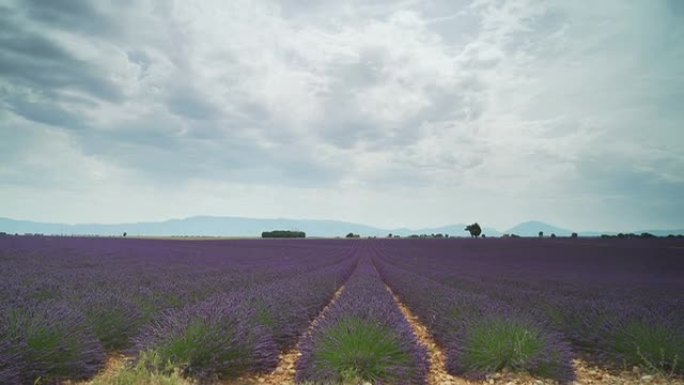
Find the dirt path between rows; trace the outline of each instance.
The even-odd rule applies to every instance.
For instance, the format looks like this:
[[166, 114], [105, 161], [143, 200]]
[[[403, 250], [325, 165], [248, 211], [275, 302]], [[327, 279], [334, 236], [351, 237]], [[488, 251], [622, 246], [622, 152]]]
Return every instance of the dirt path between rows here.
[[428, 351], [430, 370], [428, 374], [428, 385], [463, 385], [476, 384], [449, 374], [446, 369], [446, 355], [433, 339], [426, 326], [404, 305], [396, 294], [386, 285], [386, 289], [391, 294], [400, 310], [409, 323], [420, 344], [426, 347]]
[[[252, 374], [246, 375], [234, 380], [220, 382], [223, 385], [295, 385], [296, 365], [301, 355], [298, 344], [294, 348], [287, 352], [281, 353], [279, 357], [279, 363], [275, 370], [270, 373], [264, 374]], [[316, 328], [319, 323], [325, 316], [331, 306], [333, 306], [343, 291], [346, 285], [342, 285], [334, 294], [330, 302], [321, 310], [316, 318], [311, 323], [304, 334], [299, 338], [299, 342], [303, 341]]]

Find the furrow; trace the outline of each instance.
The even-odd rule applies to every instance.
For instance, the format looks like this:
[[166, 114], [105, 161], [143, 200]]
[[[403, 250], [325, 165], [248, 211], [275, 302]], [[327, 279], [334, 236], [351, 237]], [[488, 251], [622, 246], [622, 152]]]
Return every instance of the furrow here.
[[427, 348], [430, 365], [430, 370], [428, 374], [428, 385], [469, 385], [474, 383], [461, 378], [456, 377], [448, 373], [446, 369], [446, 355], [432, 337], [426, 326], [421, 322], [417, 316], [412, 313], [408, 307], [403, 304], [398, 296], [393, 292], [389, 286], [385, 285], [388, 292], [391, 294], [400, 310], [409, 323], [420, 344]]
[[[296, 366], [301, 354], [298, 343], [294, 348], [286, 352], [280, 354], [278, 365], [272, 372], [265, 374], [251, 374], [243, 376], [235, 380], [221, 382], [225, 385], [249, 385], [253, 384], [274, 385], [295, 385]], [[325, 316], [328, 311], [335, 303], [345, 288], [343, 284], [334, 294], [331, 300], [311, 323], [307, 329], [299, 339], [300, 342], [309, 336], [313, 330]]]

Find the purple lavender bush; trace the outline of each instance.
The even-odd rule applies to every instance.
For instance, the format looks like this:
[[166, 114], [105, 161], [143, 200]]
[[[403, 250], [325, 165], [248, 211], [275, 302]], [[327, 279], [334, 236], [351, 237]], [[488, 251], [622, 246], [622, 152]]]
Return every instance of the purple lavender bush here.
[[199, 304], [179, 310], [168, 310], [151, 324], [145, 327], [140, 335], [134, 339], [138, 351], [157, 354], [160, 363], [168, 363], [181, 370], [184, 376], [204, 380], [233, 378], [248, 372], [264, 372], [274, 369], [277, 364], [278, 356], [277, 346], [267, 328], [255, 323], [256, 315], [253, 309], [232, 297], [218, 296]]
[[137, 304], [130, 301], [126, 298], [115, 292], [105, 292], [100, 291], [88, 293], [80, 302], [78, 306], [83, 312], [87, 322], [91, 327], [103, 346], [107, 351], [121, 351], [130, 347], [131, 343], [130, 339], [138, 333], [144, 321], [144, 316]]
[[170, 309], [154, 320], [151, 326], [145, 327], [141, 335], [135, 338], [137, 351], [154, 352], [163, 363], [171, 362], [172, 366], [179, 368], [185, 376], [203, 380], [235, 377], [245, 373], [265, 372], [274, 369], [280, 352], [292, 346], [306, 329], [311, 321], [329, 301], [333, 294], [350, 273], [356, 261], [352, 259], [343, 261], [334, 265], [245, 290], [213, 296], [199, 304], [191, 305], [181, 309]]
[[85, 321], [83, 315], [64, 303], [45, 303], [35, 306], [8, 308], [3, 309], [0, 336], [2, 347], [0, 354], [0, 367], [3, 373], [9, 373], [8, 378], [18, 379], [19, 384], [32, 384], [38, 380], [42, 383], [60, 383], [66, 380], [79, 380], [91, 377], [104, 366], [105, 358], [104, 350], [94, 334]]
[[[22, 372], [21, 357], [20, 352], [26, 349], [18, 335], [10, 335], [9, 330], [9, 321], [8, 317], [0, 316], [0, 377], [6, 385], [21, 385]], [[4, 314], [7, 310], [0, 307], [0, 311]]]
[[242, 299], [252, 304], [257, 311], [258, 322], [269, 327], [280, 350], [287, 350], [293, 347], [309, 325], [330, 300], [335, 292], [349, 276], [352, 272], [356, 264], [356, 260], [352, 259], [335, 265], [307, 273], [288, 279], [278, 281], [268, 285], [244, 292], [239, 294]]
[[300, 345], [302, 356], [297, 365], [296, 382], [310, 382], [318, 384], [338, 383], [348, 381], [368, 381], [378, 384], [425, 384], [429, 365], [425, 348], [419, 344], [411, 328], [377, 274], [369, 260], [364, 259], [347, 283], [341, 295]]
[[376, 264], [384, 280], [399, 296], [427, 325], [435, 338], [447, 351], [447, 368], [452, 374], [478, 378], [485, 374], [502, 370], [523, 371], [542, 377], [551, 378], [563, 382], [570, 382], [576, 378], [571, 362], [572, 354], [569, 345], [563, 341], [562, 337], [528, 314], [485, 296], [462, 292], [434, 281], [378, 261]]
[[603, 353], [610, 359], [617, 363], [630, 366], [637, 365], [650, 369], [656, 372], [671, 374], [684, 374], [684, 326], [680, 323], [674, 323], [656, 312], [645, 310], [641, 311], [631, 308], [609, 322], [607, 322], [602, 330], [599, 346], [605, 347]]
[[568, 345], [562, 341], [562, 337], [547, 330], [532, 318], [513, 314], [501, 314], [496, 312], [481, 318], [476, 318], [463, 321], [463, 327], [452, 335], [447, 354], [447, 369], [453, 373], [477, 377], [481, 375], [506, 369], [513, 371], [526, 372], [542, 377], [551, 378], [566, 382], [574, 380], [574, 371], [570, 363], [572, 355]]

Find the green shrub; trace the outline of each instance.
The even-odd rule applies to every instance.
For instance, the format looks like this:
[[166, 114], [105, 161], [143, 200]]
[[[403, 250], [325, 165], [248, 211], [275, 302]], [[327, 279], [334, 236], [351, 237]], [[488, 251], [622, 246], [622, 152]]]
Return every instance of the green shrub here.
[[18, 360], [11, 363], [11, 369], [18, 374], [20, 383], [56, 383], [69, 379], [84, 379], [92, 376], [103, 366], [105, 359], [103, 348], [81, 314], [66, 304], [62, 303], [45, 303], [35, 307], [10, 309], [0, 316], [0, 341], [11, 341], [6, 353]]
[[637, 321], [632, 321], [616, 329], [613, 338], [612, 352], [623, 360], [626, 365], [641, 365], [658, 372], [682, 372], [684, 365], [684, 338], [671, 330], [667, 327], [660, 325]]
[[378, 325], [354, 318], [349, 318], [342, 321], [328, 331], [319, 349], [317, 349], [313, 358], [315, 363], [326, 370], [337, 373], [339, 383], [350, 383], [360, 381], [368, 381], [373, 382], [380, 379], [386, 380], [396, 376], [393, 372], [395, 368], [408, 365], [411, 361], [409, 353], [405, 352], [397, 338], [388, 330]]
[[[199, 320], [191, 324], [180, 333], [169, 338], [161, 344], [155, 350], [161, 361], [165, 363], [170, 362], [175, 367], [180, 368], [187, 372], [191, 372], [196, 368], [201, 369], [214, 366], [214, 361], [221, 362], [234, 362], [231, 368], [238, 372], [248, 369], [246, 367], [241, 369], [237, 367], [241, 357], [250, 354], [246, 351], [242, 351], [235, 347], [230, 348], [217, 346], [217, 342], [224, 340], [218, 337], [224, 337], [229, 331], [217, 331], [214, 326], [207, 325]], [[184, 373], [191, 375], [193, 373]]]
[[555, 363], [560, 360], [541, 356], [549, 353], [545, 345], [545, 339], [538, 330], [523, 323], [510, 319], [490, 319], [474, 325], [469, 329], [463, 342], [462, 353], [460, 360], [460, 365], [465, 372], [482, 373], [488, 373], [508, 369], [514, 371], [527, 371], [545, 377], [552, 377], [558, 369]]
[[117, 350], [127, 347], [129, 335], [126, 331], [130, 328], [129, 319], [120, 313], [113, 311], [104, 311], [97, 313], [87, 313], [88, 322], [92, 325], [93, 330], [100, 341], [107, 350]]
[[142, 352], [139, 359], [134, 365], [127, 365], [124, 363], [112, 371], [100, 375], [93, 379], [92, 385], [192, 385], [191, 381], [183, 378], [178, 370], [173, 368], [173, 365], [169, 362], [164, 362], [156, 351]]

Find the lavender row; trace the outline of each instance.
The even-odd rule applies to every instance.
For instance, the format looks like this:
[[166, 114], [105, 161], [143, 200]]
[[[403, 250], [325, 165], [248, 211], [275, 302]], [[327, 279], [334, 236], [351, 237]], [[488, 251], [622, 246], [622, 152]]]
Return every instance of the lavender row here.
[[11, 385], [34, 384], [39, 378], [41, 383], [58, 383], [65, 379], [79, 380], [89, 378], [104, 367], [105, 357], [104, 349], [82, 314], [66, 303], [54, 302], [45, 302], [23, 309], [1, 309], [0, 314], [0, 378], [3, 384]]
[[[614, 302], [645, 303], [662, 302], [684, 290], [684, 262], [681, 241], [661, 240], [629, 240], [621, 241], [597, 239], [567, 240], [539, 239], [489, 239], [485, 241], [448, 239], [421, 242], [409, 240], [401, 240], [384, 243], [384, 247], [395, 263], [429, 275], [434, 279], [463, 288], [467, 285], [494, 284], [506, 289], [517, 289], [531, 291], [552, 291], [556, 294], [585, 299], [603, 298]], [[413, 263], [418, 258], [421, 264]]]
[[[659, 371], [684, 373], [680, 358], [684, 356], [684, 297], [680, 294], [684, 289], [684, 259], [676, 244], [662, 240], [618, 242], [614, 240], [555, 241], [551, 240], [489, 240], [485, 242], [435, 242], [429, 247], [408, 242], [387, 244], [385, 260], [462, 291], [486, 295], [545, 321], [571, 341], [574, 348], [591, 354], [592, 358], [600, 363], [638, 365]], [[419, 254], [420, 264], [414, 261]]]
[[125, 291], [125, 297], [134, 299], [149, 313], [171, 307], [177, 307], [209, 297], [214, 294], [289, 277], [336, 263], [348, 257], [349, 251], [333, 243], [312, 241], [304, 245], [293, 242], [276, 241], [259, 243], [255, 241], [176, 241], [160, 240], [64, 238], [56, 237], [2, 237], [0, 241], [0, 262], [3, 268], [3, 280], [0, 284], [0, 303], [36, 303], [49, 300], [70, 300], [77, 296], [94, 291]]
[[530, 314], [485, 296], [459, 291], [429, 279], [390, 265], [378, 259], [376, 265], [383, 279], [427, 326], [439, 344], [445, 348], [447, 353], [447, 369], [451, 374], [481, 379], [485, 374], [506, 368], [510, 370], [527, 372], [540, 376], [567, 382], [574, 380], [575, 376], [571, 361], [571, 349], [561, 336]]
[[[557, 293], [552, 290], [537, 290], [521, 289], [514, 286], [489, 282], [471, 283], [464, 290], [468, 292], [481, 293], [533, 314], [537, 319], [543, 319], [572, 342], [575, 348], [592, 354], [593, 358], [603, 363], [610, 362], [619, 365], [639, 365], [658, 370], [683, 373], [684, 369], [678, 362], [684, 355], [684, 332], [682, 310], [684, 306], [684, 299], [681, 295], [660, 299], [650, 304], [638, 299], [631, 303], [624, 298], [616, 298], [611, 295], [597, 295], [593, 298]], [[456, 286], [456, 280], [451, 277], [450, 286]]]
[[[35, 237], [7, 237], [0, 240], [0, 262], [4, 279], [0, 281], [0, 372], [3, 383], [31, 383], [39, 377], [45, 382], [89, 377], [103, 366], [106, 351], [131, 351], [131, 339], [154, 320], [168, 319], [168, 314], [181, 314], [180, 309], [200, 308], [223, 297], [240, 298], [242, 293], [257, 306], [257, 315], [264, 324], [269, 319], [284, 327], [278, 330], [265, 328], [277, 348], [293, 345], [293, 338], [315, 313], [315, 308], [323, 306], [335, 288], [351, 271], [354, 260], [350, 250], [330, 242], [298, 242], [208, 241], [196, 242]], [[283, 322], [279, 317], [287, 317], [288, 304], [299, 313]], [[284, 300], [288, 290], [299, 297], [290, 301]], [[320, 295], [313, 300], [311, 294]], [[279, 296], [270, 296], [275, 291]]]
[[[314, 241], [304, 244], [293, 242], [213, 241], [173, 241], [34, 237], [5, 237], [0, 240], [0, 260], [3, 270], [3, 278], [0, 282], [0, 308], [11, 308], [37, 305], [43, 302], [67, 302], [84, 313], [98, 333], [108, 351], [126, 348], [126, 341], [139, 325], [146, 322], [165, 309], [178, 308], [197, 302], [216, 294], [244, 290], [250, 287], [296, 276], [344, 261], [349, 258], [349, 251], [334, 244]], [[119, 320], [127, 320], [126, 325], [112, 325]]]
[[363, 258], [337, 300], [326, 312], [299, 347], [302, 354], [297, 366], [296, 382], [308, 382], [318, 384], [367, 381], [377, 384], [425, 384], [429, 365], [425, 348], [419, 344], [408, 322], [403, 316], [369, 259]]
[[280, 353], [293, 347], [299, 337], [307, 328], [312, 320], [330, 300], [335, 291], [348, 277], [355, 265], [356, 260], [348, 260], [334, 266], [237, 293], [221, 294], [199, 303], [182, 308], [169, 310], [145, 328], [135, 340], [137, 351], [157, 353], [163, 363], [170, 362], [186, 376], [201, 380], [230, 379], [246, 373], [268, 372], [276, 367]]

